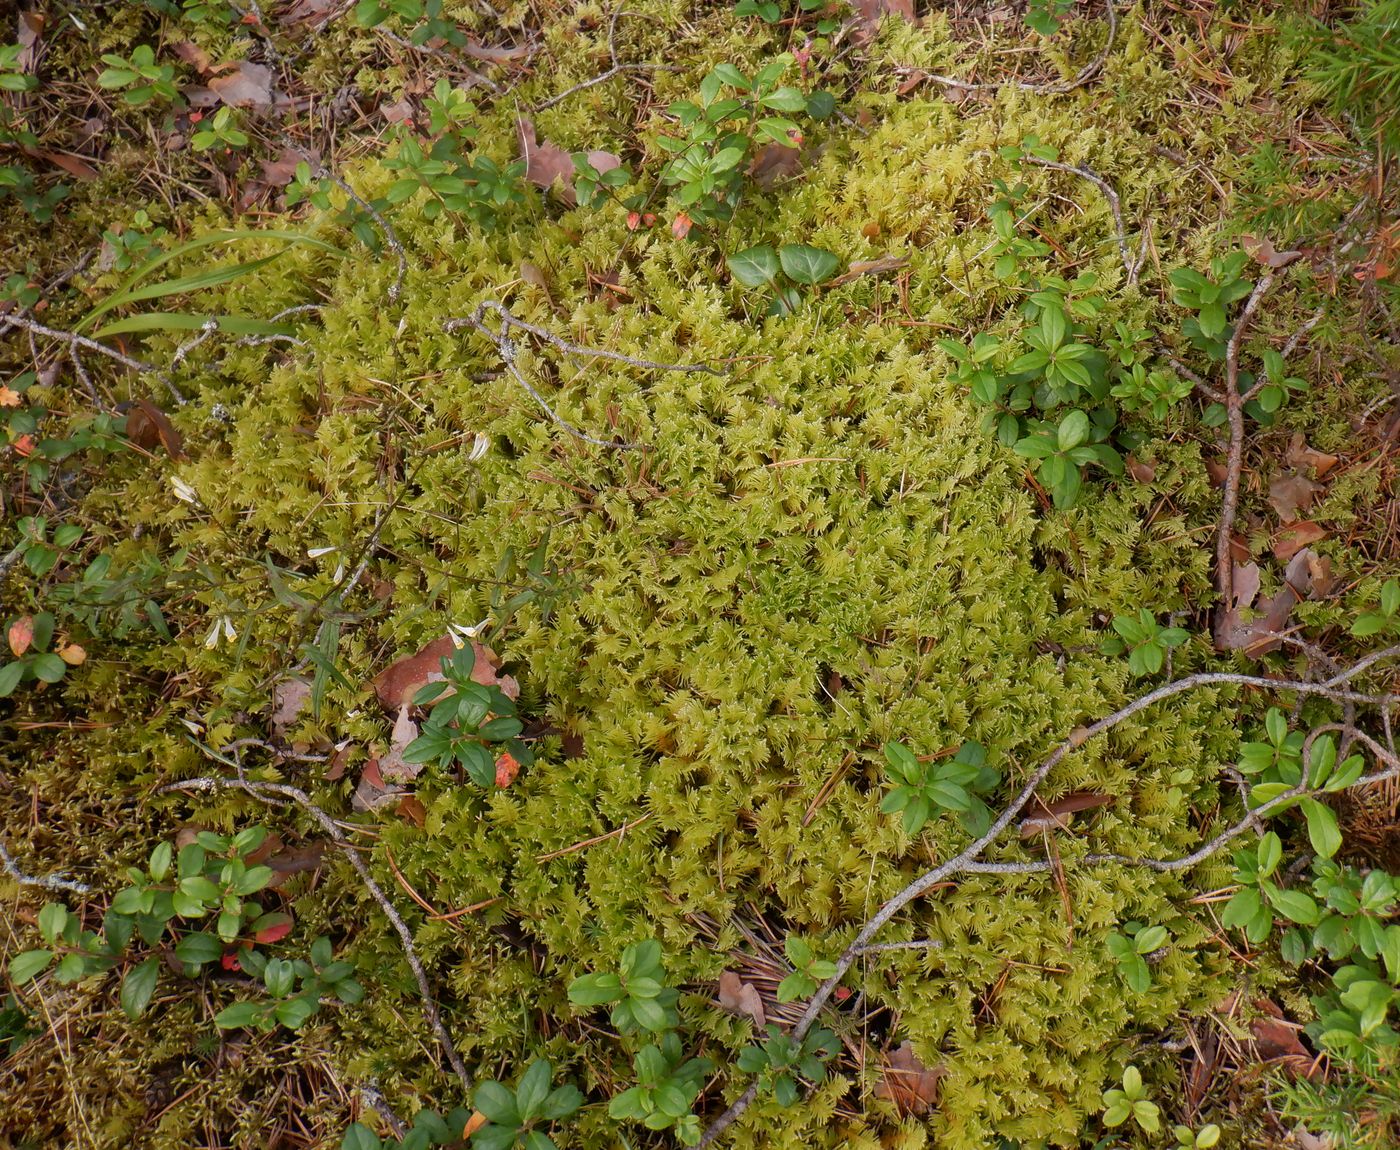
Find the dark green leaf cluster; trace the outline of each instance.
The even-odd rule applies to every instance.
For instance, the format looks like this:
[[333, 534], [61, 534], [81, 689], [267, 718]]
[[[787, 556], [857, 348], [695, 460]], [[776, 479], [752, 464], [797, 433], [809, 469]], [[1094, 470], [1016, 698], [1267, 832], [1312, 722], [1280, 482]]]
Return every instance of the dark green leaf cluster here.
[[457, 48], [467, 44], [466, 33], [455, 20], [443, 14], [444, 0], [359, 0], [354, 9], [355, 22], [365, 28], [377, 27], [391, 20], [401, 27], [410, 43], [421, 47], [436, 39]]
[[679, 1022], [676, 1004], [679, 998], [678, 990], [667, 986], [660, 943], [653, 938], [627, 946], [622, 952], [617, 973], [605, 972], [581, 976], [571, 983], [568, 990], [569, 1001], [577, 1006], [588, 1007], [612, 1004], [611, 1021], [625, 1035], [642, 1030], [657, 1033], [673, 1029]]
[[946, 810], [958, 813], [965, 829], [974, 836], [983, 834], [991, 824], [991, 811], [979, 796], [991, 792], [1001, 783], [1000, 773], [986, 764], [986, 750], [979, 742], [965, 741], [950, 760], [922, 760], [902, 743], [888, 743], [884, 749], [887, 768], [896, 783], [881, 803], [883, 813], [902, 813], [906, 834], [916, 835], [934, 813]]
[[496, 685], [486, 686], [471, 680], [476, 656], [470, 644], [458, 648], [450, 659], [441, 659], [443, 680], [427, 684], [414, 695], [415, 706], [432, 706], [419, 736], [403, 751], [406, 763], [460, 764], [474, 783], [488, 790], [496, 786], [496, 758], [499, 751], [510, 753], [521, 764], [532, 762], [532, 754], [519, 737], [524, 727], [515, 714], [515, 703]]
[[1358, 616], [1351, 628], [1352, 634], [1359, 637], [1367, 637], [1379, 634], [1400, 634], [1400, 580], [1390, 579], [1382, 585], [1378, 609], [1365, 612]]
[[1138, 994], [1146, 993], [1151, 985], [1151, 974], [1147, 959], [1164, 945], [1168, 938], [1167, 929], [1160, 925], [1148, 925], [1129, 920], [1123, 927], [1123, 934], [1116, 931], [1108, 933], [1106, 941], [1107, 949], [1118, 965], [1120, 975], [1131, 989]]
[[830, 280], [840, 266], [839, 258], [832, 253], [811, 246], [790, 244], [775, 249], [767, 244], [752, 247], [728, 256], [725, 261], [735, 281], [749, 288], [768, 288], [774, 294], [767, 311], [768, 315], [785, 315], [793, 313], [801, 304], [801, 286], [815, 287]]
[[1189, 633], [1181, 628], [1172, 626], [1162, 627], [1147, 608], [1141, 608], [1136, 617], [1129, 615], [1114, 616], [1111, 625], [1115, 634], [1106, 638], [1099, 648], [1106, 654], [1115, 655], [1127, 652], [1131, 673], [1139, 676], [1156, 673], [1163, 668], [1167, 651], [1187, 641]]
[[690, 1146], [698, 1142], [702, 1132], [699, 1119], [691, 1112], [706, 1076], [715, 1066], [708, 1058], [686, 1058], [678, 1035], [672, 1030], [662, 1036], [659, 1043], [644, 1046], [633, 1059], [638, 1083], [612, 1098], [608, 1108], [609, 1116], [618, 1120], [638, 1122], [653, 1130], [672, 1129], [680, 1144]]
[[[266, 958], [254, 945], [278, 941], [291, 931], [294, 919], [288, 913], [268, 911], [249, 897], [264, 889], [274, 876], [270, 867], [246, 861], [263, 845], [267, 828], [254, 825], [231, 837], [202, 830], [175, 855], [169, 842], [157, 844], [145, 869], [129, 868], [130, 885], [116, 893], [105, 915], [101, 933], [84, 929], [81, 918], [59, 903], [47, 903], [37, 918], [46, 947], [17, 953], [9, 963], [9, 975], [16, 986], [27, 983], [55, 964], [54, 977], [61, 983], [71, 983], [124, 967], [119, 1003], [129, 1018], [139, 1018], [149, 1006], [167, 953], [190, 978], [215, 962], [260, 978], [272, 1001], [234, 1004], [219, 1013], [214, 1022], [224, 1028], [252, 1026], [271, 1031], [278, 1023], [297, 1030], [319, 1009], [322, 994], [333, 993], [344, 1003], [359, 1002], [364, 995], [349, 963], [334, 961], [330, 941], [320, 937], [311, 946], [311, 962]], [[180, 920], [195, 920], [214, 916], [214, 931], [192, 931]], [[126, 956], [135, 938], [144, 944], [149, 957]]]
[[794, 970], [782, 980], [777, 990], [777, 997], [780, 1002], [788, 1002], [810, 997], [819, 985], [837, 973], [836, 963], [818, 957], [810, 944], [798, 936], [789, 934], [785, 940], [785, 953]]
[[758, 1076], [760, 1089], [771, 1094], [783, 1106], [792, 1105], [800, 1096], [799, 1079], [818, 1085], [828, 1073], [826, 1063], [840, 1050], [839, 1041], [831, 1031], [821, 1028], [812, 1028], [800, 1042], [784, 1032], [774, 1023], [766, 1026], [767, 1037], [763, 1042], [746, 1047], [739, 1055], [737, 1065], [742, 1072]]
[[576, 1113], [583, 1103], [583, 1096], [576, 1087], [569, 1085], [551, 1088], [553, 1072], [549, 1061], [541, 1059], [533, 1062], [522, 1075], [514, 1091], [497, 1081], [485, 1081], [478, 1086], [474, 1097], [475, 1107], [489, 1120], [472, 1135], [472, 1145], [478, 1150], [505, 1150], [518, 1145], [524, 1150], [556, 1150], [556, 1142], [541, 1128]]
[[359, 1122], [353, 1123], [346, 1130], [341, 1143], [341, 1150], [426, 1150], [431, 1146], [449, 1145], [460, 1142], [471, 1117], [469, 1111], [459, 1107], [444, 1116], [434, 1110], [423, 1108], [415, 1114], [411, 1127], [401, 1138], [382, 1138], [369, 1127]]

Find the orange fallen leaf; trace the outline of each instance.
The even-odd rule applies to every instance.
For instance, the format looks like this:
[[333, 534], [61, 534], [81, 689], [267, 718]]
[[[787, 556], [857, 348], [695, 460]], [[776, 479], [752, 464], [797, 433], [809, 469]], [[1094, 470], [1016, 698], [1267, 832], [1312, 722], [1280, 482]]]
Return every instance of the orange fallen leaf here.
[[937, 1100], [939, 1080], [947, 1073], [941, 1065], [930, 1069], [914, 1054], [912, 1044], [907, 1040], [886, 1057], [882, 1079], [875, 1087], [875, 1096], [891, 1100], [904, 1115], [929, 1113]]
[[397, 810], [399, 815], [414, 824], [420, 829], [424, 827], [427, 813], [424, 804], [414, 795], [406, 795], [400, 800]]
[[35, 445], [35, 440], [32, 434], [23, 434], [14, 440], [13, 447], [16, 453], [22, 457], [28, 457], [32, 455]]
[[[443, 657], [450, 658], [457, 648], [450, 636], [444, 636], [429, 643], [414, 655], [400, 659], [374, 678], [373, 686], [380, 702], [388, 711], [395, 712], [405, 705], [410, 705], [416, 692], [428, 683], [442, 681], [440, 662]], [[474, 663], [471, 680], [485, 686], [498, 686], [509, 699], [519, 698], [519, 685], [511, 676], [498, 676], [499, 660], [492, 649], [473, 641]]]
[[85, 661], [87, 654], [83, 647], [75, 643], [69, 643], [59, 649], [57, 653], [64, 662], [71, 666], [79, 666]]
[[8, 643], [13, 654], [17, 657], [22, 656], [32, 644], [34, 624], [33, 616], [24, 615], [12, 622], [8, 630]]
[[16, 407], [21, 405], [22, 401], [22, 397], [20, 393], [11, 388], [6, 385], [0, 385], [0, 407]]
[[496, 761], [496, 770], [495, 783], [498, 788], [509, 787], [518, 775], [522, 765], [508, 751], [501, 754]]
[[474, 1111], [466, 1123], [462, 1132], [462, 1136], [464, 1139], [469, 1137], [488, 1123], [488, 1119], [481, 1111]]
[[1281, 560], [1289, 560], [1302, 549], [1328, 537], [1329, 531], [1314, 521], [1300, 521], [1292, 524], [1281, 531], [1275, 536], [1272, 547], [1274, 555]]

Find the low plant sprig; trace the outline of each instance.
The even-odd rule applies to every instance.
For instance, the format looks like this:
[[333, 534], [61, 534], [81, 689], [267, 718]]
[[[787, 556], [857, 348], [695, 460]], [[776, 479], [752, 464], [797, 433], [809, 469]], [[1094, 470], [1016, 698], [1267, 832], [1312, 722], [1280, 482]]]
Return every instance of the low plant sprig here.
[[692, 1110], [705, 1078], [713, 1069], [714, 1063], [706, 1058], [686, 1058], [678, 1035], [672, 1030], [663, 1035], [658, 1043], [644, 1046], [633, 1059], [638, 1084], [615, 1096], [609, 1103], [608, 1112], [610, 1118], [641, 1123], [651, 1130], [671, 1130], [682, 1145], [693, 1146], [700, 1140], [702, 1126]]
[[661, 946], [657, 940], [649, 939], [626, 947], [621, 955], [617, 972], [603, 972], [580, 976], [569, 985], [568, 994], [571, 1003], [584, 1008], [612, 1004], [611, 1021], [625, 1035], [641, 1030], [659, 1033], [672, 1029], [680, 1023], [676, 1006], [680, 995], [676, 989], [666, 986]]
[[1103, 653], [1113, 655], [1127, 653], [1130, 671], [1138, 677], [1159, 672], [1164, 665], [1167, 652], [1185, 643], [1189, 638], [1189, 633], [1180, 627], [1160, 625], [1151, 611], [1144, 607], [1139, 609], [1137, 615], [1118, 615], [1113, 618], [1111, 625], [1115, 634], [1105, 638], [1100, 648]]
[[790, 1002], [810, 997], [819, 985], [836, 974], [837, 968], [835, 963], [817, 957], [811, 945], [797, 935], [787, 935], [783, 946], [787, 957], [794, 969], [779, 984], [776, 994], [779, 1002]]
[[991, 825], [991, 810], [979, 795], [993, 791], [1000, 783], [1000, 773], [986, 765], [986, 750], [979, 742], [966, 741], [950, 760], [922, 762], [905, 744], [888, 743], [884, 749], [887, 768], [895, 783], [880, 805], [883, 813], [902, 813], [905, 832], [911, 836], [917, 834], [934, 814], [945, 810], [956, 812], [968, 833], [979, 836]]
[[781, 1106], [791, 1106], [801, 1096], [800, 1079], [817, 1085], [827, 1076], [827, 1062], [839, 1051], [839, 1041], [829, 1029], [813, 1028], [799, 1041], [786, 1034], [775, 1024], [769, 1023], [766, 1027], [767, 1038], [760, 1043], [745, 1047], [738, 1057], [737, 1066], [743, 1072], [757, 1076], [760, 1092], [771, 1094]]

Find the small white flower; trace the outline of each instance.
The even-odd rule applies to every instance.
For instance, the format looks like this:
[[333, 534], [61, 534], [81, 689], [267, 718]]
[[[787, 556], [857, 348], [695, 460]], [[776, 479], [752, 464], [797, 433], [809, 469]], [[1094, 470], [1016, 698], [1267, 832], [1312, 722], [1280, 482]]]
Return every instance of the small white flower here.
[[460, 649], [466, 646], [467, 641], [476, 639], [490, 626], [491, 619], [489, 615], [476, 624], [470, 627], [450, 622], [447, 626], [448, 634], [455, 646]]
[[170, 484], [176, 498], [192, 505], [198, 505], [199, 499], [196, 491], [191, 485], [178, 476], [170, 476]]
[[337, 546], [324, 546], [322, 547], [315, 547], [307, 549], [307, 554], [309, 558], [317, 558], [335, 552], [339, 549]]
[[486, 454], [490, 447], [491, 443], [490, 437], [483, 433], [477, 432], [469, 456], [469, 461], [474, 462], [479, 460]]
[[221, 631], [226, 641], [233, 643], [237, 638], [237, 632], [230, 617], [226, 615], [222, 615], [215, 618], [214, 622], [203, 644], [206, 649], [213, 649], [219, 644]]
[[345, 565], [342, 559], [337, 565], [333, 578], [333, 584], [338, 585], [342, 582], [345, 576]]
[[182, 718], [180, 721], [192, 734], [202, 737], [205, 732], [204, 727], [200, 724], [191, 720]]

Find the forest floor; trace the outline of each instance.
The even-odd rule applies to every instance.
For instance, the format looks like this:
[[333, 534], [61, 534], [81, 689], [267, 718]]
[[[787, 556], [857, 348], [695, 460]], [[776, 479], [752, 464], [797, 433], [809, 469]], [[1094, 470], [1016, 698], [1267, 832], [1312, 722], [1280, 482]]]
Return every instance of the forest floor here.
[[1400, 1143], [1400, 762], [1393, 736], [1400, 634], [1399, 287], [1397, 0], [1341, 8], [1052, 0], [928, 9], [905, 0], [635, 0], [626, 6], [490, 0], [50, 0], [21, 10], [0, 60], [0, 500], [0, 895], [0, 1147], [663, 1147], [1389, 1147]]

